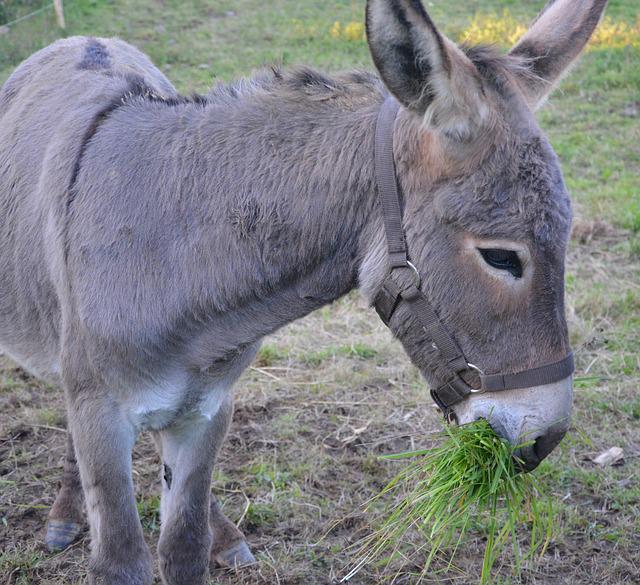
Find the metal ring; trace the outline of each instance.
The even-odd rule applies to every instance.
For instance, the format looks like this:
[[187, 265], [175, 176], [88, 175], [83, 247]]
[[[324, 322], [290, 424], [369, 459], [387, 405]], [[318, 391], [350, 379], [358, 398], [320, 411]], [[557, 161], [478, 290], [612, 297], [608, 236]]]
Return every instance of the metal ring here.
[[407, 260], [407, 263], [406, 261], [407, 266], [413, 270], [414, 274], [415, 282], [415, 286], [420, 289], [421, 283], [421, 277], [419, 272], [413, 263]]
[[[484, 376], [484, 372], [478, 367], [475, 365], [471, 363], [467, 362], [467, 367], [472, 370], [476, 371], [479, 375]], [[470, 392], [473, 394], [480, 394], [485, 392], [485, 389], [481, 387], [481, 388], [478, 389], [470, 388]]]
[[467, 362], [467, 367], [479, 373], [479, 374], [484, 376], [485, 375], [483, 370], [482, 370], [477, 366], [471, 363]]

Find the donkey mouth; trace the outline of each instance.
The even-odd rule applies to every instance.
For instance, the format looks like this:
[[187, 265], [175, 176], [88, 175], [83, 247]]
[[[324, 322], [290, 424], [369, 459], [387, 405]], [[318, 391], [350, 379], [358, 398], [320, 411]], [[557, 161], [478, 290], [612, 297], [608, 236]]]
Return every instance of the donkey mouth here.
[[572, 405], [572, 379], [569, 377], [557, 383], [499, 393], [487, 393], [473, 396], [456, 410], [456, 419], [459, 424], [469, 423], [482, 418], [486, 420], [498, 435], [515, 447], [514, 454], [519, 469], [524, 472], [532, 471], [557, 447], [569, 428]]

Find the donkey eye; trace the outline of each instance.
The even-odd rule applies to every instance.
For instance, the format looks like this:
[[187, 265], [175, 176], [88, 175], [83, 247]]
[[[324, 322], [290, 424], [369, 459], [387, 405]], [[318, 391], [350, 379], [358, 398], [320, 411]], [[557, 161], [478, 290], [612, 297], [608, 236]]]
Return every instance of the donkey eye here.
[[479, 249], [481, 254], [486, 263], [495, 268], [501, 270], [509, 271], [515, 278], [521, 278], [523, 274], [523, 267], [518, 255], [515, 251], [499, 249]]

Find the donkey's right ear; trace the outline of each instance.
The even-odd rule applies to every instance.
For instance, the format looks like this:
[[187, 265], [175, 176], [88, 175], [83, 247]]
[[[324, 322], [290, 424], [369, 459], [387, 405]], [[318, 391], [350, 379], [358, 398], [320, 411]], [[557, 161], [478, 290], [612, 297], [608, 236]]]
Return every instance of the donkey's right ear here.
[[366, 12], [367, 39], [374, 62], [387, 88], [405, 107], [426, 118], [431, 125], [454, 138], [466, 139], [480, 126], [489, 109], [484, 98], [481, 79], [474, 65], [458, 47], [439, 32], [419, 0], [368, 0]]

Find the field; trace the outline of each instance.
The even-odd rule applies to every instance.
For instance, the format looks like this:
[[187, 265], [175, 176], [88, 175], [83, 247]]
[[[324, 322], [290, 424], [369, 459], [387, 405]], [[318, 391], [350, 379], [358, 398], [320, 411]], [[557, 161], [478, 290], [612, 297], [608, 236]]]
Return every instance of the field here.
[[[576, 354], [575, 413], [571, 434], [536, 472], [556, 502], [556, 529], [550, 546], [539, 564], [514, 577], [509, 554], [500, 559], [496, 584], [640, 584], [640, 168], [640, 1], [612, 0], [600, 36], [539, 116], [561, 160], [577, 211], [567, 270], [569, 323]], [[371, 530], [371, 519], [361, 508], [398, 470], [398, 463], [380, 461], [378, 455], [429, 444], [441, 421], [422, 380], [371, 309], [355, 293], [266, 339], [258, 358], [239, 383], [233, 424], [214, 477], [213, 492], [245, 533], [260, 562], [256, 568], [235, 573], [212, 568], [211, 583], [306, 585], [337, 583], [355, 557], [351, 545]], [[0, 3], [0, 84], [28, 54], [64, 34], [116, 35], [142, 48], [183, 92], [205, 92], [213, 82], [245, 76], [263, 64], [309, 64], [329, 70], [372, 67], [361, 29], [364, 1], [259, 0], [66, 0], [67, 31], [57, 30], [51, 8], [7, 28], [1, 25], [42, 6], [36, 2]], [[83, 584], [89, 548], [86, 536], [67, 551], [52, 556], [42, 544], [46, 516], [60, 480], [65, 441], [64, 403], [61, 391], [35, 381], [4, 357], [0, 357], [0, 585]], [[431, 15], [451, 38], [500, 42], [515, 25], [526, 25], [543, 5], [542, 0], [472, 0], [456, 3], [434, 0], [427, 3]], [[142, 435], [133, 456], [139, 508], [149, 544], [154, 545], [158, 536], [159, 462], [149, 436]], [[482, 538], [476, 533], [465, 542], [456, 567], [424, 579], [426, 583], [476, 584], [482, 560]], [[351, 583], [414, 583], [420, 560], [415, 558], [400, 571], [400, 562], [364, 568]], [[624, 448], [623, 463], [600, 469], [588, 458], [614, 445]]]

